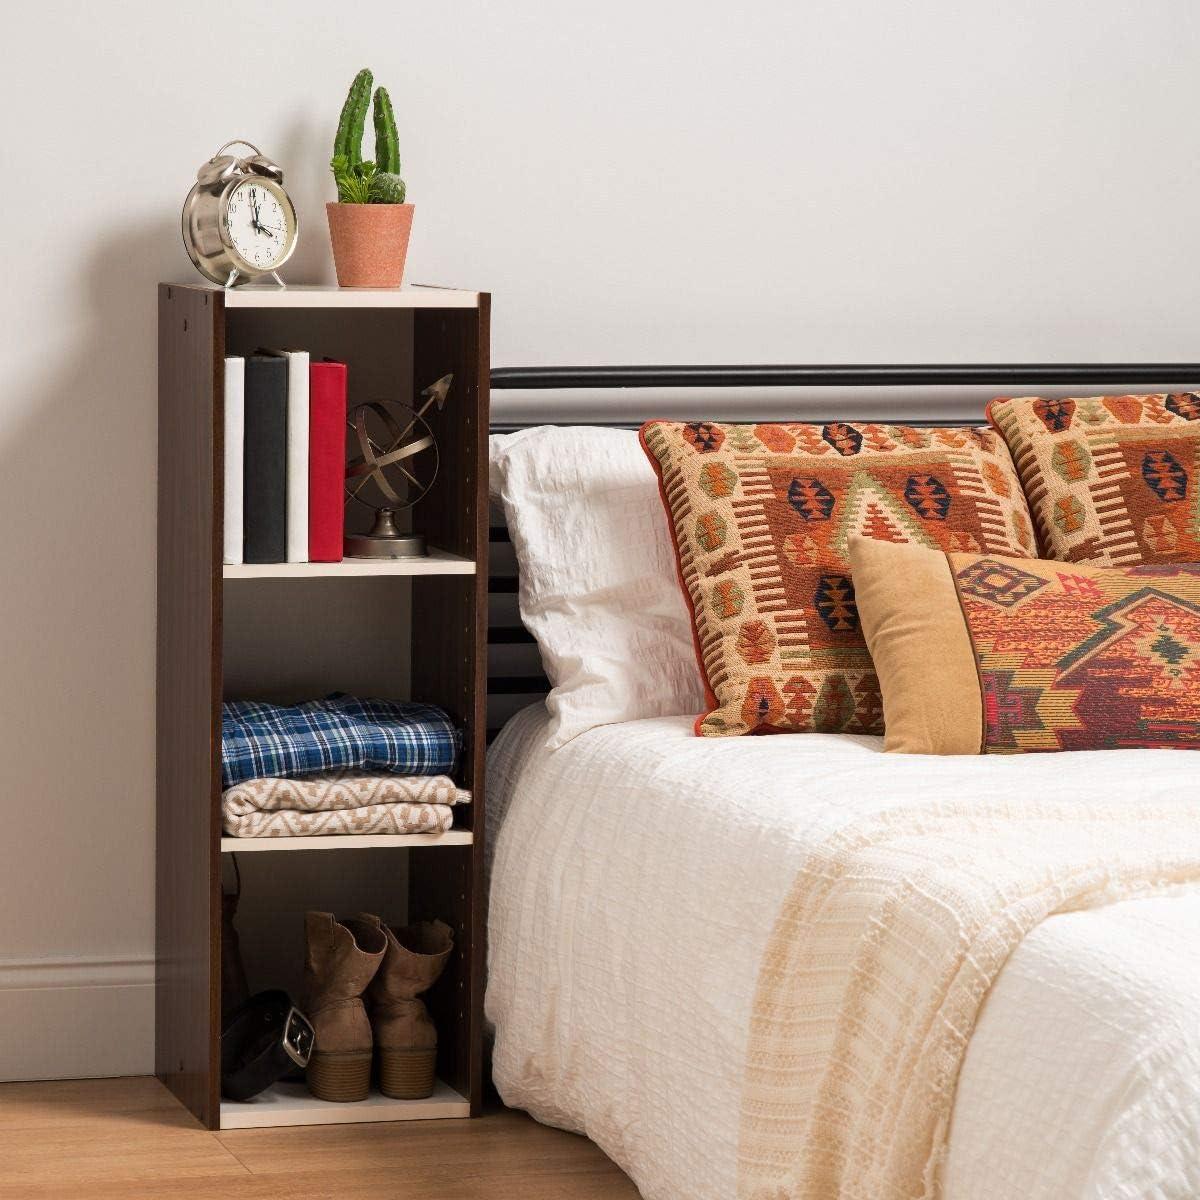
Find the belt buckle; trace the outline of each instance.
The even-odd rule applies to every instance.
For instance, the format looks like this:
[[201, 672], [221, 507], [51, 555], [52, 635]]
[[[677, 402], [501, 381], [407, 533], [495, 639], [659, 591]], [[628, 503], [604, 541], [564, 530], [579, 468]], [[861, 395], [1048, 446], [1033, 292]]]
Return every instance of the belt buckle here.
[[307, 1018], [300, 1010], [293, 1006], [289, 1009], [284, 1025], [282, 1037], [282, 1045], [287, 1055], [296, 1066], [303, 1068], [307, 1066], [310, 1059], [315, 1039], [315, 1033], [311, 1024]]

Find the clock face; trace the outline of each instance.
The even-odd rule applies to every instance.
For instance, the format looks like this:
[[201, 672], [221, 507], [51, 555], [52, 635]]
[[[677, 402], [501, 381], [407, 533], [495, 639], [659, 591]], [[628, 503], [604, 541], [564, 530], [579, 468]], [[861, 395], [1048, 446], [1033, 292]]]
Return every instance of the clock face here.
[[233, 248], [248, 266], [260, 271], [270, 271], [286, 257], [292, 236], [290, 218], [283, 202], [273, 189], [260, 180], [245, 180], [237, 185], [227, 201], [225, 222], [227, 233]]

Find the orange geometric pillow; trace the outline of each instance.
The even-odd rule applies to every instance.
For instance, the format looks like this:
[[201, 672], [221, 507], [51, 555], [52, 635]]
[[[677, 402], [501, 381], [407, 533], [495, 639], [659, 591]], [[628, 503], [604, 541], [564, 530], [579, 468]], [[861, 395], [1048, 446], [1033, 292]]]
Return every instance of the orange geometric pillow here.
[[881, 680], [888, 752], [962, 754], [1130, 748], [1200, 748], [1200, 564], [1162, 564], [1115, 567], [933, 551], [856, 537], [851, 548], [863, 628]]
[[1200, 496], [1197, 473], [1200, 468], [1200, 393], [1133, 395], [1050, 400], [1038, 397], [994, 400], [987, 410], [990, 422], [1004, 436], [1020, 476], [1046, 557], [1069, 561], [1090, 560], [1108, 564], [1200, 560]]
[[652, 421], [642, 427], [642, 443], [657, 472], [674, 535], [681, 578], [690, 607], [709, 709], [697, 719], [696, 733], [711, 736], [764, 732], [881, 732], [882, 716], [878, 680], [860, 630], [848, 557], [849, 538], [856, 533], [945, 550], [1024, 554], [1036, 552], [1028, 510], [1003, 439], [989, 429], [912, 427], [847, 423], [735, 425]]

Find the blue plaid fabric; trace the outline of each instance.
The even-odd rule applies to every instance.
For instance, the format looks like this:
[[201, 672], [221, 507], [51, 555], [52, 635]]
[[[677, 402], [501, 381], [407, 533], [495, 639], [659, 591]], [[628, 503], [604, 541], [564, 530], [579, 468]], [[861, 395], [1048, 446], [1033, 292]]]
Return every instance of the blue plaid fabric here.
[[259, 777], [298, 777], [317, 772], [341, 769], [386, 771], [406, 775], [452, 774], [461, 746], [461, 736], [445, 712], [434, 706], [419, 703], [356, 699], [341, 693], [295, 706], [280, 706], [248, 701], [232, 701], [222, 704], [222, 788]]

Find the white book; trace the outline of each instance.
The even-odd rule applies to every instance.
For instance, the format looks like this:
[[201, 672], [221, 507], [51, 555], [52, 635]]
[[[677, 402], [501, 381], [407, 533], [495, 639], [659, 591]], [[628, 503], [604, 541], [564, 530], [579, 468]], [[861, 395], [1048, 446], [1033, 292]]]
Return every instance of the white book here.
[[223, 563], [240, 565], [243, 561], [244, 422], [244, 384], [245, 362], [243, 357], [226, 357], [224, 364], [224, 480]]
[[287, 504], [287, 562], [309, 562], [309, 454], [310, 418], [309, 351], [284, 350], [276, 352], [287, 359], [288, 392], [287, 411]]

